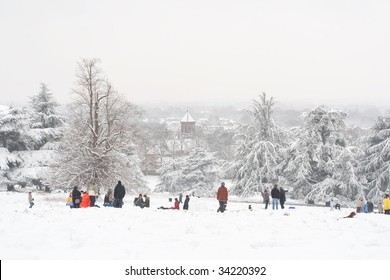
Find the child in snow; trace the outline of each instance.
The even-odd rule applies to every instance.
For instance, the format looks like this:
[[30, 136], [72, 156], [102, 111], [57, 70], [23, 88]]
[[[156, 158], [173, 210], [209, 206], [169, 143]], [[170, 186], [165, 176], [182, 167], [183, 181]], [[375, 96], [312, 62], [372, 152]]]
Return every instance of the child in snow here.
[[29, 208], [32, 208], [34, 204], [33, 200], [34, 202], [34, 200], [32, 196], [32, 192], [30, 192], [29, 191], [28, 196], [29, 206], [30, 204]]
[[70, 206], [70, 208], [73, 208], [74, 205], [72, 197], [72, 193], [70, 193], [67, 200], [66, 205], [66, 206]]
[[172, 207], [166, 207], [162, 206], [157, 209], [161, 209], [166, 210], [171, 209], [176, 210], [180, 210], [180, 200], [179, 202], [178, 198], [175, 198], [174, 206]]
[[329, 204], [331, 212], [332, 211], [334, 210], [334, 203], [333, 199], [331, 199]]
[[145, 193], [144, 196], [144, 207], [145, 207], [149, 208], [150, 206], [150, 199]]
[[144, 208], [144, 206], [145, 206], [142, 194], [139, 194], [138, 198], [134, 201], [134, 205], [137, 206], [142, 207], [140, 208]]
[[112, 190], [110, 189], [109, 188], [104, 198], [104, 202], [103, 206], [106, 207], [112, 207], [112, 200], [113, 202], [112, 195]]
[[81, 191], [82, 195], [82, 200], [80, 204], [80, 208], [86, 208], [90, 206], [90, 198], [88, 192], [85, 192]]

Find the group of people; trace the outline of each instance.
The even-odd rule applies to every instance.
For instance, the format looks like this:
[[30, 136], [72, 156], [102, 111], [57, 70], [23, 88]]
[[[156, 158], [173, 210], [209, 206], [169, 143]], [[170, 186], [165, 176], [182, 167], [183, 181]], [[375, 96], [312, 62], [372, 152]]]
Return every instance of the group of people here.
[[[96, 203], [97, 198], [99, 193], [96, 185], [92, 184], [88, 191], [79, 191], [77, 186], [74, 187], [67, 200], [66, 205], [72, 208], [79, 208], [96, 207], [100, 207]], [[122, 208], [123, 204], [123, 200], [126, 193], [125, 188], [120, 180], [115, 187], [113, 193], [111, 189], [109, 189], [104, 197], [104, 201], [103, 206], [106, 207]], [[139, 196], [134, 199], [134, 205], [142, 208], [146, 207], [150, 207], [150, 199], [145, 193], [144, 195], [140, 194]], [[175, 201], [173, 207], [160, 207], [157, 209], [175, 209], [179, 210], [183, 195], [180, 192], [179, 199], [175, 197]], [[190, 197], [187, 194], [183, 206], [183, 210], [188, 210]]]
[[[172, 210], [180, 210], [180, 204], [183, 203], [182, 200], [183, 196], [181, 192], [179, 195], [179, 198], [175, 198], [174, 201], [174, 203], [172, 207], [161, 206], [157, 209], [167, 210], [171, 209]], [[183, 206], [183, 210], [188, 210], [189, 208], [190, 195], [186, 195]], [[170, 201], [172, 201], [171, 197], [169, 200]]]
[[[74, 187], [72, 192], [70, 193], [66, 203], [71, 208], [79, 208], [96, 207], [100, 207], [95, 204], [99, 194], [96, 184], [91, 184], [91, 185], [88, 191], [79, 191], [77, 186]], [[118, 183], [115, 187], [113, 195], [111, 189], [108, 189], [107, 193], [104, 198], [104, 202], [103, 206], [110, 207], [121, 208], [123, 204], [123, 199], [125, 195], [125, 188], [119, 180]]]
[[140, 195], [134, 199], [134, 205], [137, 206], [138, 206], [142, 208], [147, 207], [147, 208], [150, 207], [150, 199], [145, 193], [142, 197], [142, 194], [138, 194]]
[[[374, 204], [371, 199], [367, 199], [367, 200], [368, 201], [364, 202], [363, 198], [361, 198], [357, 200], [356, 205], [356, 211], [353, 213], [373, 213], [374, 211]], [[390, 215], [390, 199], [388, 194], [385, 194], [383, 201], [379, 201], [377, 205], [377, 209], [379, 214], [386, 214]], [[332, 210], [335, 208], [340, 210], [340, 204], [337, 203], [335, 207], [334, 207], [334, 203], [332, 198], [329, 203], [330, 209]]]
[[279, 188], [277, 184], [274, 184], [273, 188], [272, 189], [270, 194], [267, 188], [262, 193], [263, 200], [265, 204], [265, 209], [268, 209], [268, 206], [270, 202], [270, 196], [272, 199], [272, 209], [274, 210], [278, 210], [279, 202], [282, 209], [284, 209], [284, 205], [286, 201], [286, 197], [285, 193], [288, 191], [281, 188]]

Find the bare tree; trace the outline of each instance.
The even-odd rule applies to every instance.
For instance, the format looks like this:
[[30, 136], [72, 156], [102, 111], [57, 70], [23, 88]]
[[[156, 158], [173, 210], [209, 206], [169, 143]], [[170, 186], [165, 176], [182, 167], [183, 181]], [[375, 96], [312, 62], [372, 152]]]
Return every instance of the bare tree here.
[[90, 184], [96, 184], [100, 187], [107, 188], [114, 185], [118, 180], [122, 180], [127, 188], [131, 187], [134, 192], [138, 192], [146, 188], [142, 173], [139, 166], [139, 161], [134, 146], [134, 134], [132, 130], [132, 124], [140, 115], [140, 110], [134, 105], [127, 101], [114, 90], [112, 86], [104, 76], [100, 68], [98, 59], [83, 59], [78, 65], [76, 86], [73, 90], [74, 101], [70, 107], [72, 113], [70, 118], [67, 132], [64, 138], [55, 176], [57, 185], [67, 187], [74, 185], [88, 186]]

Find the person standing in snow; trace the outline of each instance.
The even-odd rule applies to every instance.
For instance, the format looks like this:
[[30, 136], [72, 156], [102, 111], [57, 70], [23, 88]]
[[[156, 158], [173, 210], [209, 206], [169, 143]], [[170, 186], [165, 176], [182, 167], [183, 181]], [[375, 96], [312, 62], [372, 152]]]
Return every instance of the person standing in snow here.
[[118, 181], [117, 185], [115, 186], [114, 193], [114, 200], [113, 207], [118, 208], [122, 208], [123, 203], [123, 199], [125, 195], [125, 189], [121, 182], [122, 181]]
[[286, 200], [286, 198], [285, 194], [287, 191], [282, 188], [280, 188], [279, 195], [280, 204], [282, 209], [284, 209], [284, 204]]
[[79, 190], [78, 192], [77, 186], [75, 186], [72, 192], [72, 196], [73, 206], [75, 208], [80, 208], [81, 196], [81, 194]]
[[219, 202], [219, 207], [217, 211], [223, 213], [226, 209], [227, 202], [228, 198], [228, 191], [226, 187], [224, 182], [222, 182], [220, 187], [219, 188], [217, 192], [217, 199]]
[[374, 205], [372, 201], [370, 200], [372, 199], [368, 199], [367, 203], [368, 209], [368, 213], [372, 213], [374, 208]]
[[385, 196], [383, 200], [383, 204], [384, 214], [390, 215], [390, 202], [389, 195], [387, 194], [385, 194]]
[[275, 210], [275, 209], [278, 210], [279, 200], [279, 196], [280, 194], [277, 184], [275, 184], [271, 192], [272, 202], [272, 209]]
[[364, 204], [363, 199], [361, 199], [357, 201], [356, 206], [356, 213], [361, 213], [363, 209]]
[[190, 199], [189, 195], [186, 195], [185, 202], [184, 200], [183, 210], [188, 210], [189, 208], [189, 203]]
[[95, 203], [98, 197], [98, 191], [99, 193], [97, 185], [94, 183], [92, 183], [89, 188], [88, 191], [88, 192], [90, 199], [90, 205], [91, 207], [95, 206]]
[[179, 195], [179, 202], [182, 203], [183, 195], [181, 192]]
[[381, 199], [379, 199], [377, 206], [378, 212], [379, 214], [383, 214], [383, 205]]
[[330, 206], [330, 210], [333, 211], [334, 209], [334, 203], [333, 199], [330, 199], [329, 206]]
[[33, 200], [34, 202], [34, 200], [32, 196], [32, 192], [30, 192], [29, 191], [28, 196], [29, 206], [30, 204], [29, 208], [32, 208], [34, 204]]
[[269, 208], [268, 207], [270, 195], [269, 196], [268, 188], [267, 190], [266, 188], [264, 192], [262, 192], [263, 201], [265, 204], [265, 209]]

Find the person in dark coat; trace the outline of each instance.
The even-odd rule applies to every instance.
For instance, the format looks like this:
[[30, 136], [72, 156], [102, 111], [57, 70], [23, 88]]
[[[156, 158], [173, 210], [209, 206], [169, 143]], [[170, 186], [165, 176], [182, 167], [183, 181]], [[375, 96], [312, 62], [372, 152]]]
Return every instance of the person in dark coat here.
[[368, 209], [368, 213], [372, 213], [374, 210], [374, 205], [372, 201], [370, 200], [372, 199], [368, 199], [367, 203]]
[[122, 208], [123, 203], [123, 199], [125, 195], [125, 189], [121, 182], [122, 181], [118, 181], [117, 185], [115, 186], [114, 193], [114, 200], [113, 207], [118, 208]]
[[280, 204], [282, 209], [284, 209], [284, 204], [286, 200], [286, 198], [285, 194], [287, 191], [282, 188], [280, 188], [279, 194], [279, 198]]
[[279, 190], [277, 184], [275, 184], [271, 192], [272, 202], [272, 209], [275, 210], [275, 209], [278, 210], [279, 200], [280, 191]]
[[186, 195], [185, 202], [184, 200], [183, 210], [188, 210], [189, 206], [189, 203], [190, 199], [189, 195]]
[[79, 190], [78, 192], [77, 186], [75, 186], [72, 192], [72, 196], [73, 206], [74, 204], [73, 208], [80, 208], [81, 198], [81, 194]]

